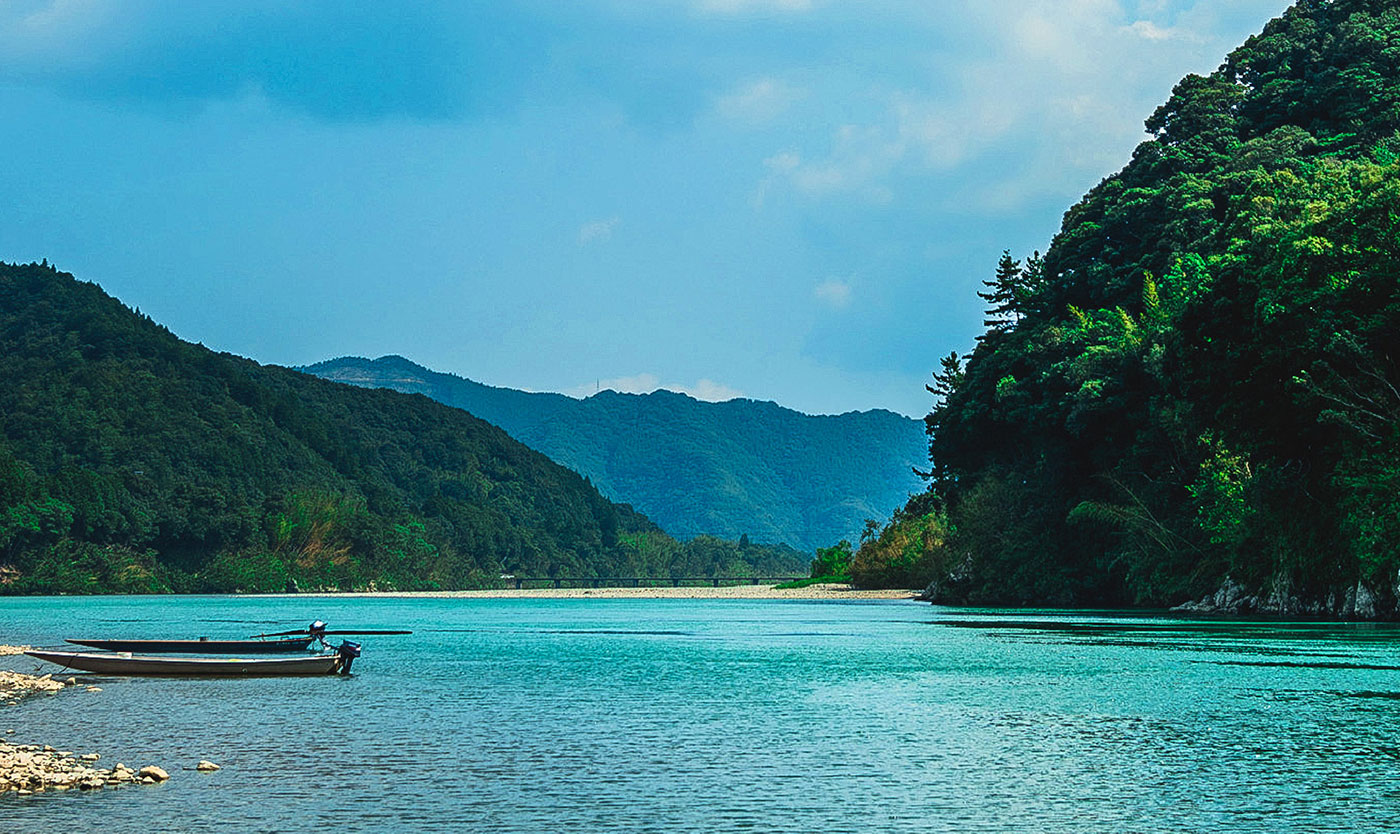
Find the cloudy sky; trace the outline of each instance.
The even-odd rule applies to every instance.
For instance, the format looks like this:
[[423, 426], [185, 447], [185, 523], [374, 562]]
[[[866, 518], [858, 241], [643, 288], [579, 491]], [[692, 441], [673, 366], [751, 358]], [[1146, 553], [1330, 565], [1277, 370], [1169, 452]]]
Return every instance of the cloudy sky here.
[[550, 0], [390, 3], [349, 0], [0, 0], [0, 260], [47, 260], [105, 289], [190, 340], [271, 363], [302, 364], [342, 355], [401, 354], [428, 366], [501, 386], [575, 393], [667, 387], [712, 400], [745, 395], [821, 414], [880, 407], [920, 416], [930, 403], [923, 385], [942, 354], [969, 349], [982, 323], [976, 291], [1005, 247], [1019, 256], [1047, 244], [1069, 204], [1129, 158], [1146, 118], [1184, 73], [1211, 71], [1230, 49], [1286, 7], [1284, 0]]

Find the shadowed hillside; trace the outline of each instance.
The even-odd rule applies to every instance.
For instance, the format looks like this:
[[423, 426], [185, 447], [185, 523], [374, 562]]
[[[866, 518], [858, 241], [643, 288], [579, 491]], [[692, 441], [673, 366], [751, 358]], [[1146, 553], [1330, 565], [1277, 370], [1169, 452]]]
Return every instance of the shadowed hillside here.
[[664, 390], [642, 395], [605, 391], [586, 399], [492, 387], [456, 376], [434, 372], [395, 355], [373, 360], [343, 357], [303, 368], [309, 373], [343, 382], [424, 394], [501, 426], [515, 438], [589, 477], [605, 496], [629, 502], [678, 537], [707, 533], [733, 539], [745, 535], [756, 541], [781, 542], [807, 550], [844, 538], [856, 538], [866, 518], [882, 518], [924, 486], [912, 469], [926, 457], [926, 442], [919, 422], [882, 410], [813, 417], [771, 403], [742, 399], [713, 404]]

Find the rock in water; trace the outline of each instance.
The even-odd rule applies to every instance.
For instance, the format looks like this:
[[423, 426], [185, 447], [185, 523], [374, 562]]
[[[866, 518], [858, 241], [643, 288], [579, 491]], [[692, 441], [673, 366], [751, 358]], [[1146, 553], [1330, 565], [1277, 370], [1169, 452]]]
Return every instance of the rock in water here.
[[207, 772], [217, 771], [221, 769], [219, 765], [207, 760], [200, 760], [196, 766], [196, 771]]
[[148, 766], [141, 768], [138, 772], [138, 776], [144, 779], [149, 777], [154, 781], [158, 782], [167, 780], [169, 777], [168, 773], [161, 768], [156, 766]]

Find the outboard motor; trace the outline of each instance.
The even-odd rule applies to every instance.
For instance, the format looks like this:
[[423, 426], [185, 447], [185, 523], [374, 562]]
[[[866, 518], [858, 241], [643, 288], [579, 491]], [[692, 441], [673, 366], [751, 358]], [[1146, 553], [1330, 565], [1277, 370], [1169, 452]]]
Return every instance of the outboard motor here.
[[312, 638], [316, 640], [321, 640], [325, 635], [328, 625], [324, 621], [316, 620], [310, 624], [308, 631]]
[[339, 671], [340, 675], [346, 675], [350, 674], [351, 667], [354, 660], [360, 656], [361, 652], [361, 644], [350, 641], [342, 641], [335, 649], [341, 660]]

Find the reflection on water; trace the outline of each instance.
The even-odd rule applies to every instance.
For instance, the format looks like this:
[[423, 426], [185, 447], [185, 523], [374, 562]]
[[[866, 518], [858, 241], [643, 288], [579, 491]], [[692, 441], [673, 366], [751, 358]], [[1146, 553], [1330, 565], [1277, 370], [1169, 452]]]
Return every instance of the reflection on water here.
[[[0, 641], [53, 645], [66, 636], [233, 637], [325, 619], [335, 628], [411, 628], [413, 637], [368, 637], [352, 677], [237, 681], [103, 678], [100, 693], [71, 691], [0, 712], [19, 740], [104, 752], [104, 760], [168, 764], [176, 776], [164, 786], [0, 799], [0, 831], [418, 831], [1109, 832], [1374, 832], [1400, 829], [1400, 664], [1395, 627], [1183, 620], [1125, 615], [955, 611], [902, 602], [365, 599], [295, 598], [188, 598], [0, 599]], [[203, 757], [225, 766], [211, 775], [185, 770]], [[38, 665], [26, 658], [3, 658], [14, 669]]]
[[1212, 663], [1219, 665], [1274, 667], [1285, 668], [1344, 669], [1358, 669], [1400, 671], [1400, 666], [1363, 663], [1333, 662], [1323, 661], [1271, 661], [1218, 660], [1214, 661], [1195, 661]]

